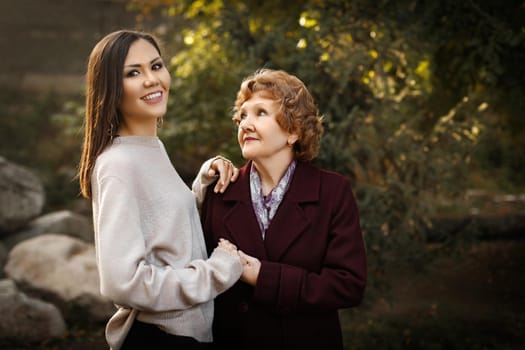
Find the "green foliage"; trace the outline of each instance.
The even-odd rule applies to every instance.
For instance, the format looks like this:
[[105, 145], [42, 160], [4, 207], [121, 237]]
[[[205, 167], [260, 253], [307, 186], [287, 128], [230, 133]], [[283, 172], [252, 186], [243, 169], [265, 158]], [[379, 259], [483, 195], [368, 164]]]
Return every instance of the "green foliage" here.
[[[241, 80], [256, 69], [264, 67], [282, 69], [296, 75], [306, 83], [325, 117], [325, 134], [317, 164], [351, 177], [357, 200], [369, 258], [369, 292], [377, 293], [393, 263], [412, 264], [422, 268], [429, 262], [429, 251], [420, 248], [427, 240], [437, 210], [463, 211], [462, 198], [470, 185], [498, 191], [516, 191], [524, 189], [525, 138], [525, 7], [522, 0], [413, 1], [319, 0], [282, 1], [238, 0], [128, 0], [130, 9], [144, 18], [158, 12], [164, 16], [156, 34], [163, 39], [172, 76], [172, 87], [169, 110], [160, 133], [180, 175], [189, 182], [204, 159], [220, 153], [242, 165], [230, 111]], [[78, 183], [73, 180], [80, 154], [83, 102], [79, 100], [65, 104], [56, 96], [37, 97], [7, 90], [0, 92], [0, 154], [39, 171], [48, 192], [48, 205], [58, 207], [78, 196]], [[475, 325], [458, 324], [453, 320], [424, 319], [409, 325], [388, 320], [364, 325], [360, 313], [356, 320], [351, 320], [348, 334], [354, 334], [351, 348], [441, 348], [441, 344], [448, 344], [449, 348], [483, 348], [482, 343], [491, 344], [489, 334], [476, 333]], [[448, 238], [459, 241], [462, 234]], [[462, 342], [465, 332], [472, 337]]]
[[11, 161], [31, 169], [42, 180], [46, 193], [46, 211], [64, 207], [79, 194], [78, 185], [74, 180], [76, 168], [80, 153], [80, 139], [79, 128], [74, 129], [71, 124], [66, 123], [66, 119], [59, 118], [57, 115], [63, 108], [64, 99], [52, 93], [42, 96], [26, 93], [13, 89], [1, 88], [0, 96], [0, 154]]
[[[425, 243], [432, 225], [430, 219], [435, 213], [441, 197], [452, 203], [459, 198], [467, 186], [473, 151], [485, 134], [489, 112], [493, 115], [496, 98], [491, 92], [499, 86], [509, 68], [505, 61], [513, 50], [518, 51], [524, 46], [522, 28], [504, 18], [509, 12], [490, 1], [457, 3], [452, 0], [438, 3], [406, 1], [301, 1], [284, 3], [272, 1], [158, 1], [131, 1], [138, 10], [143, 6], [163, 8], [167, 21], [180, 21], [185, 24], [181, 31], [168, 33], [165, 41], [186, 44], [170, 61], [174, 80], [172, 104], [167, 119], [169, 124], [164, 133], [168, 140], [168, 148], [193, 171], [203, 159], [220, 152], [235, 160], [240, 161], [234, 130], [230, 122], [231, 107], [242, 78], [260, 67], [283, 69], [298, 76], [308, 85], [325, 117], [326, 132], [317, 164], [342, 173], [353, 179], [364, 231], [372, 261], [387, 263], [385, 252], [401, 251], [407, 261], [418, 260], [417, 244]], [[467, 30], [463, 25], [474, 27], [475, 31]]]
[[[506, 183], [524, 184], [522, 178], [524, 147], [517, 151], [515, 146], [525, 146], [523, 122], [524, 73], [519, 60], [524, 54], [523, 7], [516, 1], [503, 6], [491, 0], [459, 3], [449, 0], [437, 3], [428, 1], [326, 1], [306, 0], [282, 3], [274, 1], [219, 1], [131, 0], [129, 8], [146, 16], [156, 11], [164, 15], [165, 23], [158, 32], [171, 55], [166, 58], [172, 73], [172, 88], [169, 110], [160, 133], [175, 164], [184, 179], [190, 181], [203, 160], [220, 152], [242, 165], [231, 116], [231, 109], [241, 80], [256, 69], [263, 67], [283, 69], [298, 76], [307, 84], [325, 117], [325, 134], [317, 164], [349, 176], [353, 181], [371, 262], [378, 263], [370, 269], [380, 274], [393, 251], [402, 256], [405, 262], [417, 262], [425, 257], [417, 246], [428, 241], [427, 233], [433, 228], [431, 219], [445, 204], [461, 210], [460, 199], [472, 178], [468, 171], [474, 169], [479, 173], [497, 174]], [[70, 110], [54, 121], [66, 126], [72, 115], [80, 116], [71, 127], [77, 130], [82, 111]]]

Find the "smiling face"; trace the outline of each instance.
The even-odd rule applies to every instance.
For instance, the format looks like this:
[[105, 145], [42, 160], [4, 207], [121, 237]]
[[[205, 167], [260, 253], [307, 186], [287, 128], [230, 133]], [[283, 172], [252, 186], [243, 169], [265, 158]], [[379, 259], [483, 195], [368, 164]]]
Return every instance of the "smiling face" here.
[[289, 163], [293, 158], [293, 150], [291, 146], [297, 139], [297, 135], [288, 133], [282, 129], [277, 120], [279, 111], [279, 103], [263, 91], [255, 93], [240, 106], [239, 115], [238, 141], [244, 158], [252, 160], [256, 163], [277, 160]]
[[119, 109], [123, 117], [124, 121], [123, 129], [127, 130], [145, 127], [150, 128], [154, 126], [156, 131], [156, 126], [157, 118], [163, 116], [167, 111], [168, 94], [171, 81], [170, 75], [163, 62], [157, 49], [150, 43], [143, 39], [139, 39], [131, 44], [124, 62], [123, 73], [123, 93]]

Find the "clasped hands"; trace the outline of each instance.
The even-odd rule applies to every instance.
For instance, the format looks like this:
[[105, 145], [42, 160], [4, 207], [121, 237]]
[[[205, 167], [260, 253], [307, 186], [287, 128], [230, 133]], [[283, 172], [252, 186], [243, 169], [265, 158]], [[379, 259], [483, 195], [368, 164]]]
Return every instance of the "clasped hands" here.
[[218, 246], [229, 251], [233, 253], [237, 253], [240, 258], [243, 269], [242, 274], [240, 278], [243, 282], [247, 283], [253, 286], [256, 284], [260, 270], [261, 264], [260, 260], [256, 258], [246, 254], [240, 250], [237, 250], [237, 247], [232, 243], [226, 239], [220, 238], [219, 241]]

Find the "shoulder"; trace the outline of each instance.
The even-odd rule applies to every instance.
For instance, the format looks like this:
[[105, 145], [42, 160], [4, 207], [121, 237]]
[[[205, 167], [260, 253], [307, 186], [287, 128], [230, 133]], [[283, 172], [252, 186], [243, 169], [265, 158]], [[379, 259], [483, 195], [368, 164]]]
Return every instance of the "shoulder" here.
[[97, 157], [95, 165], [94, 174], [99, 178], [108, 176], [112, 176], [121, 178], [127, 174], [131, 174], [136, 167], [139, 159], [124, 148], [110, 145]]
[[297, 162], [297, 166], [288, 191], [287, 198], [292, 201], [305, 202], [325, 201], [329, 198], [339, 197], [343, 192], [346, 193], [349, 186], [348, 180], [343, 176], [335, 172], [323, 169], [309, 162]]
[[[331, 202], [340, 205], [344, 202], [350, 201], [355, 202], [355, 197], [351, 182], [349, 178], [337, 172], [327, 169], [321, 168], [312, 164], [308, 164], [309, 171], [316, 174], [318, 181], [319, 198], [321, 202]], [[311, 188], [315, 188], [313, 185]]]
[[332, 185], [336, 187], [345, 186], [350, 186], [350, 182], [349, 178], [337, 172], [325, 169], [320, 169], [321, 177], [321, 181], [327, 185]]
[[348, 186], [350, 183], [349, 179], [341, 174], [330, 170], [318, 167], [318, 166], [308, 162], [299, 162], [296, 171], [302, 176], [300, 177], [305, 177], [313, 181], [317, 181], [324, 187], [330, 187], [340, 188], [340, 186]]
[[321, 204], [328, 212], [339, 213], [357, 213], [357, 204], [356, 197], [349, 178], [337, 172], [331, 170], [320, 168], [311, 164], [311, 171], [317, 172], [319, 179], [319, 200]]

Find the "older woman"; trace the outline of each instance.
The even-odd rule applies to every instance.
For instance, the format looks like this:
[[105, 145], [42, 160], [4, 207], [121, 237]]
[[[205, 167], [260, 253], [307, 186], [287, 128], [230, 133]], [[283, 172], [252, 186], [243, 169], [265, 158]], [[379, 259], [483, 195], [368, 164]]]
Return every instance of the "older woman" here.
[[306, 87], [298, 78], [283, 71], [265, 69], [256, 72], [243, 81], [236, 99], [233, 119], [238, 126], [238, 140], [243, 156], [249, 161], [240, 171], [239, 178], [223, 193], [208, 192], [200, 214], [209, 250], [216, 246], [222, 236], [238, 247], [244, 266], [241, 281], [215, 299], [214, 339], [217, 346], [232, 349], [343, 349], [342, 336], [337, 309], [357, 306], [362, 300], [366, 282], [366, 254], [359, 223], [358, 211], [349, 181], [341, 175], [314, 166], [310, 162], [317, 155], [322, 131], [322, 119], [311, 95]]

